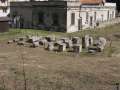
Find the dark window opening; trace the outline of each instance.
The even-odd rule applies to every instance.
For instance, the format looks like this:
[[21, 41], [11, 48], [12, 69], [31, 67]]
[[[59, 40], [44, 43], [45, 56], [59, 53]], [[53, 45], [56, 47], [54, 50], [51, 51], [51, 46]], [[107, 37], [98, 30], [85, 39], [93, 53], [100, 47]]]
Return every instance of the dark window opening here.
[[93, 26], [93, 18], [94, 17], [90, 16], [90, 26]]
[[88, 24], [89, 13], [87, 11], [86, 14], [86, 24]]
[[94, 12], [94, 21], [96, 21], [96, 12]]
[[114, 11], [112, 11], [112, 18], [114, 18]]
[[107, 19], [108, 21], [110, 17], [109, 16], [109, 12], [108, 10]]
[[102, 13], [101, 17], [103, 23], [104, 20], [104, 15]]
[[79, 20], [78, 18], [78, 30], [81, 30], [82, 28], [82, 18], [81, 16]]
[[3, 7], [2, 9], [5, 14], [7, 11], [7, 7]]
[[72, 13], [71, 16], [71, 25], [74, 25], [75, 23], [75, 13]]

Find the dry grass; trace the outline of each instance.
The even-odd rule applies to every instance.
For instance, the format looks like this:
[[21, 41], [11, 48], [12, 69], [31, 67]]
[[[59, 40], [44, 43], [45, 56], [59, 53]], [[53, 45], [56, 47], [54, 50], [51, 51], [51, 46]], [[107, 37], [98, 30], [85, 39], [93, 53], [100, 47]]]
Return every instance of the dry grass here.
[[[69, 56], [64, 56], [49, 52], [45, 51], [41, 48], [37, 48], [33, 49], [21, 47], [4, 45], [0, 50], [0, 64], [1, 78], [1, 82], [3, 78], [4, 80], [5, 85], [7, 89], [8, 90], [12, 90], [16, 86], [18, 90], [24, 90], [23, 87], [22, 62], [21, 57], [21, 53], [20, 51], [24, 52], [25, 50], [26, 54], [24, 54], [25, 64], [25, 68], [27, 80], [27, 86], [28, 90], [89, 90], [113, 90], [114, 87], [115, 89], [115, 82], [119, 82], [120, 80], [120, 64], [119, 57], [115, 57], [91, 56], [84, 57], [86, 56], [79, 56], [75, 57]], [[15, 83], [16, 81], [16, 85], [14, 85]]]
[[[87, 33], [87, 32], [92, 35], [96, 37], [97, 36], [102, 36], [100, 35], [107, 37], [108, 39], [112, 38], [112, 48], [107, 45], [105, 52], [101, 53], [97, 55], [82, 54], [77, 56], [70, 53], [58, 53], [45, 51], [43, 48], [36, 48], [20, 47], [14, 44], [11, 45], [7, 45], [6, 42], [9, 38], [13, 38], [13, 37], [21, 35], [21, 31], [15, 31], [13, 30], [8, 33], [2, 34], [0, 44], [0, 90], [25, 90], [23, 86], [24, 82], [23, 77], [23, 70], [22, 63], [23, 61], [21, 57], [23, 56], [24, 60], [24, 64], [27, 83], [27, 90], [115, 90], [115, 83], [118, 82], [120, 83], [120, 40], [119, 38], [114, 36], [114, 34], [119, 33], [120, 33], [119, 29], [120, 25], [115, 25], [117, 26], [112, 26], [105, 29], [103, 29], [107, 31], [100, 30], [98, 31], [85, 31], [78, 33], [71, 34], [67, 34], [69, 36], [80, 36]], [[59, 36], [65, 35], [64, 33], [55, 33], [55, 35], [61, 35]], [[112, 53], [111, 57], [107, 57], [109, 56], [109, 52], [110, 52]], [[28, 34], [29, 31], [28, 29], [28, 32], [24, 32], [24, 34]], [[48, 35], [47, 32], [43, 35]], [[41, 32], [37, 31], [42, 35]], [[18, 34], [15, 33], [17, 32]]]

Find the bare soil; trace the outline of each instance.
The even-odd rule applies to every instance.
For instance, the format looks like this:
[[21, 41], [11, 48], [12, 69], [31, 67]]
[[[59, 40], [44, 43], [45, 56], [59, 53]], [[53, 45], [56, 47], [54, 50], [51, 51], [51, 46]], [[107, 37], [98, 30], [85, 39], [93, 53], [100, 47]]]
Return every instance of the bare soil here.
[[[25, 90], [24, 87], [23, 66], [23, 60], [24, 62], [25, 77], [27, 84], [26, 83], [27, 90], [116, 90], [116, 83], [120, 83], [120, 57], [119, 55], [115, 55], [111, 57], [102, 54], [98, 55], [76, 55], [69, 53], [70, 54], [62, 53], [58, 53], [45, 51], [42, 47], [34, 48], [25, 47], [21, 46], [17, 46], [16, 44], [7, 45], [5, 39], [4, 41], [0, 41], [0, 90]], [[119, 47], [119, 41], [115, 42]]]

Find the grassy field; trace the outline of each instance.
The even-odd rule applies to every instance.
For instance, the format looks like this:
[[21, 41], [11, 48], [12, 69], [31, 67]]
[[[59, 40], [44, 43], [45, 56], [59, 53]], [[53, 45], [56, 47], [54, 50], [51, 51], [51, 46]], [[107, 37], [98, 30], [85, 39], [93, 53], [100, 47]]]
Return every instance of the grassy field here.
[[78, 32], [73, 33], [69, 33], [65, 34], [67, 33], [58, 32], [54, 32], [41, 30], [26, 29], [10, 29], [10, 31], [3, 34], [2, 32], [0, 35], [0, 37], [4, 38], [7, 37], [5, 38], [11, 37], [25, 35], [35, 35], [42, 36], [40, 35], [44, 36], [48, 35], [63, 36], [82, 36], [86, 34], [89, 34], [95, 36], [106, 36], [116, 33], [118, 33], [120, 30], [119, 31], [120, 27], [118, 23], [117, 25], [113, 25], [112, 27], [112, 25], [104, 28], [98, 29], [84, 30], [82, 30]]
[[[93, 30], [79, 31], [81, 32], [67, 34], [58, 32], [49, 32], [41, 30], [33, 30], [27, 29], [23, 30], [19, 29], [12, 29], [8, 32], [0, 34], [0, 90], [117, 90], [115, 85], [116, 83], [120, 83], [120, 24], [112, 26], [110, 26], [105, 28]], [[32, 48], [20, 46], [15, 45], [17, 44], [12, 44], [10, 45], [6, 44], [7, 40], [20, 36], [29, 35], [27, 34], [34, 35], [41, 35], [39, 36], [51, 35], [60, 36], [58, 37], [67, 36], [69, 37], [74, 36], [78, 36], [80, 37], [86, 34], [90, 34], [94, 37], [103, 36], [107, 38], [108, 42], [108, 44], [104, 52], [96, 55], [84, 54], [77, 55], [70, 53], [58, 53], [45, 51], [42, 47], [36, 48]], [[112, 41], [112, 45], [110, 48], [109, 44], [111, 40]]]

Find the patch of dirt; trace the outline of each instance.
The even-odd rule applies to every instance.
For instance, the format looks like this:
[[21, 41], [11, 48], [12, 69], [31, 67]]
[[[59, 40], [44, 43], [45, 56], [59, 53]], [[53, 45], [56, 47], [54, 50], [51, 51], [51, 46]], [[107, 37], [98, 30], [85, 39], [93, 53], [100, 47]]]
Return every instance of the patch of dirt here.
[[[119, 57], [115, 57], [97, 56], [76, 56], [78, 57], [72, 56], [74, 57], [67, 55], [60, 55], [53, 52], [50, 52], [46, 51], [42, 48], [31, 48], [19, 46], [13, 44], [11, 45], [7, 45], [5, 41], [0, 43], [0, 72], [6, 72], [4, 78], [5, 87], [10, 90], [14, 90], [16, 84], [16, 90], [23, 90], [24, 83], [23, 74], [23, 58], [24, 60], [24, 66], [26, 74], [27, 82], [27, 88], [30, 90], [112, 90], [117, 87], [114, 85], [116, 82], [120, 82], [120, 59]], [[4, 87], [3, 82], [0, 82], [2, 86], [0, 87]], [[7, 84], [10, 83], [9, 85]]]

